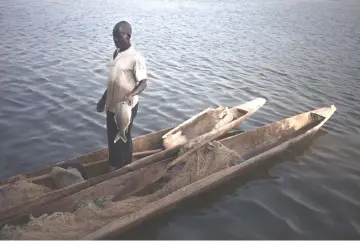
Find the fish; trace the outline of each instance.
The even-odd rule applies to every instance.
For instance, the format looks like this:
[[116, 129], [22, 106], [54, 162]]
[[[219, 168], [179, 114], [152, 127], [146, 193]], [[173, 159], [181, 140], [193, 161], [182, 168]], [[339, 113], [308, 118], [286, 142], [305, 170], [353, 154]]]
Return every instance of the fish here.
[[114, 140], [114, 144], [115, 143], [121, 139], [123, 142], [127, 142], [126, 131], [127, 131], [130, 124], [132, 112], [132, 109], [128, 102], [124, 101], [122, 101], [117, 103], [114, 117], [118, 132]]

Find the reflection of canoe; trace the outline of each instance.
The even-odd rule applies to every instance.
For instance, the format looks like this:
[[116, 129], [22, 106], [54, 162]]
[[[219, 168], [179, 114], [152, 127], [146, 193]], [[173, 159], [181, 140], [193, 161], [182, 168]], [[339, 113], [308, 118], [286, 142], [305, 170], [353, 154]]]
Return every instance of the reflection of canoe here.
[[225, 146], [237, 152], [243, 159], [241, 163], [235, 165], [206, 177], [174, 192], [160, 199], [145, 206], [140, 210], [124, 216], [106, 225], [83, 238], [87, 240], [110, 238], [120, 234], [129, 229], [147, 220], [176, 207], [178, 203], [193, 196], [197, 195], [225, 182], [234, 177], [243, 173], [268, 160], [268, 158], [284, 150], [290, 146], [298, 143], [314, 135], [333, 114], [336, 110], [335, 106], [331, 106], [304, 113], [273, 123], [223, 139], [220, 142]]
[[[176, 146], [166, 149], [162, 146], [162, 136], [172, 129], [165, 129], [157, 132], [138, 137], [134, 139], [134, 155], [137, 159], [130, 164], [116, 171], [108, 172], [107, 161], [107, 148], [95, 151], [60, 164], [69, 163], [78, 163], [83, 164], [86, 173], [89, 179], [65, 188], [52, 191], [42, 196], [36, 197], [24, 202], [17, 203], [10, 207], [0, 207], [4, 209], [0, 213], [0, 226], [25, 217], [29, 214], [38, 209], [57, 200], [65, 197], [107, 180], [141, 168], [153, 163], [172, 157], [176, 156], [178, 151], [181, 146]], [[235, 114], [233, 119], [229, 122], [214, 129], [213, 126], [209, 126], [208, 132], [196, 134], [192, 132], [192, 137], [199, 138], [203, 136], [212, 139], [219, 139], [231, 135], [229, 131], [238, 126], [266, 103], [265, 99], [258, 98], [230, 109]], [[45, 186], [54, 190], [55, 186], [50, 174], [53, 165], [35, 172], [26, 174], [27, 180], [37, 184]], [[199, 125], [203, 124], [195, 119], [195, 124]], [[202, 117], [205, 111], [196, 117]], [[196, 126], [193, 125], [193, 128], [196, 132]], [[142, 158], [138, 158], [141, 152]], [[193, 122], [187, 124], [192, 125]]]

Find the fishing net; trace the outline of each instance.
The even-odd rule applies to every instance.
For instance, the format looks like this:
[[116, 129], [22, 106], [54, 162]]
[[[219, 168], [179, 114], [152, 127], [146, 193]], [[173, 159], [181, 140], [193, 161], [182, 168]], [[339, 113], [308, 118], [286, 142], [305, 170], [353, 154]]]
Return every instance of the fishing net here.
[[113, 221], [123, 216], [139, 210], [146, 205], [159, 199], [177, 190], [201, 179], [205, 177], [235, 164], [240, 157], [237, 153], [229, 149], [218, 142], [214, 141], [200, 148], [194, 153], [184, 162], [177, 165], [173, 168], [165, 173], [162, 177], [154, 183], [151, 183], [131, 196], [122, 200], [115, 202], [110, 201], [113, 196], [99, 197], [93, 200], [82, 200], [82, 206], [78, 207], [74, 212], [56, 213], [49, 215], [44, 215], [37, 218], [33, 218], [26, 224], [22, 226], [7, 226], [1, 231], [2, 238], [7, 239], [78, 239]]
[[5, 185], [0, 188], [0, 210], [7, 208], [8, 208], [17, 204], [28, 200], [45, 194], [51, 191], [52, 190], [44, 186], [38, 185], [21, 179], [19, 180]]
[[[11, 179], [7, 185], [0, 187], [0, 210], [3, 210], [20, 203], [24, 202], [33, 198], [41, 196], [54, 190], [42, 185], [38, 185], [34, 183], [27, 181], [25, 176], [19, 175]], [[57, 188], [64, 188], [68, 186], [73, 185], [84, 180], [80, 173], [77, 169], [72, 168], [66, 169], [58, 167], [54, 167], [52, 171], [51, 176]]]

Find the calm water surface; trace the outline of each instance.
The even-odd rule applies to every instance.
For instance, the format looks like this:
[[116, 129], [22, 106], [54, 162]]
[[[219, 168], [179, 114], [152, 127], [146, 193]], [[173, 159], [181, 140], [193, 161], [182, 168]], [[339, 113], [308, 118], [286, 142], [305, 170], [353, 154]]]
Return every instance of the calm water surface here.
[[141, 97], [140, 107], [133, 131], [136, 136], [178, 124], [207, 107], [217, 105], [233, 106], [258, 97], [265, 97], [268, 103], [240, 127], [244, 131], [312, 109], [335, 104], [338, 110], [311, 142], [289, 150], [271, 159], [268, 166], [182, 205], [178, 210], [126, 234], [125, 238], [172, 239], [336, 239], [360, 238], [360, 122], [360, 2], [356, 0], [224, 0], [151, 0], [124, 1], [106, 0], [80, 1], [60, 0], [1, 0], [0, 5], [0, 82], [0, 179], [32, 170], [106, 146], [105, 116], [95, 112], [95, 104], [105, 89], [109, 58], [113, 50], [111, 34], [113, 25], [124, 18], [133, 24], [133, 43], [148, 59], [149, 87]]

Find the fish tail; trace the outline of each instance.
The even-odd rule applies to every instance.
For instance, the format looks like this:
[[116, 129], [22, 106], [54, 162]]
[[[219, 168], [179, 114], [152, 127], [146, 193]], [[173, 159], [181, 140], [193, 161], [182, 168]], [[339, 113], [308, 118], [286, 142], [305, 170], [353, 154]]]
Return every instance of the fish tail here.
[[124, 143], [128, 140], [127, 139], [125, 135], [120, 137]]
[[115, 144], [120, 138], [120, 133], [118, 133], [115, 138], [114, 141]]
[[114, 140], [114, 144], [115, 143], [121, 139], [124, 143], [128, 140], [127, 139], [125, 133], [118, 132], [118, 133], [115, 138]]
[[125, 144], [127, 142], [127, 138], [125, 132], [126, 134], [126, 130], [122, 131], [124, 132], [118, 132], [120, 133], [120, 137], [123, 141]]

